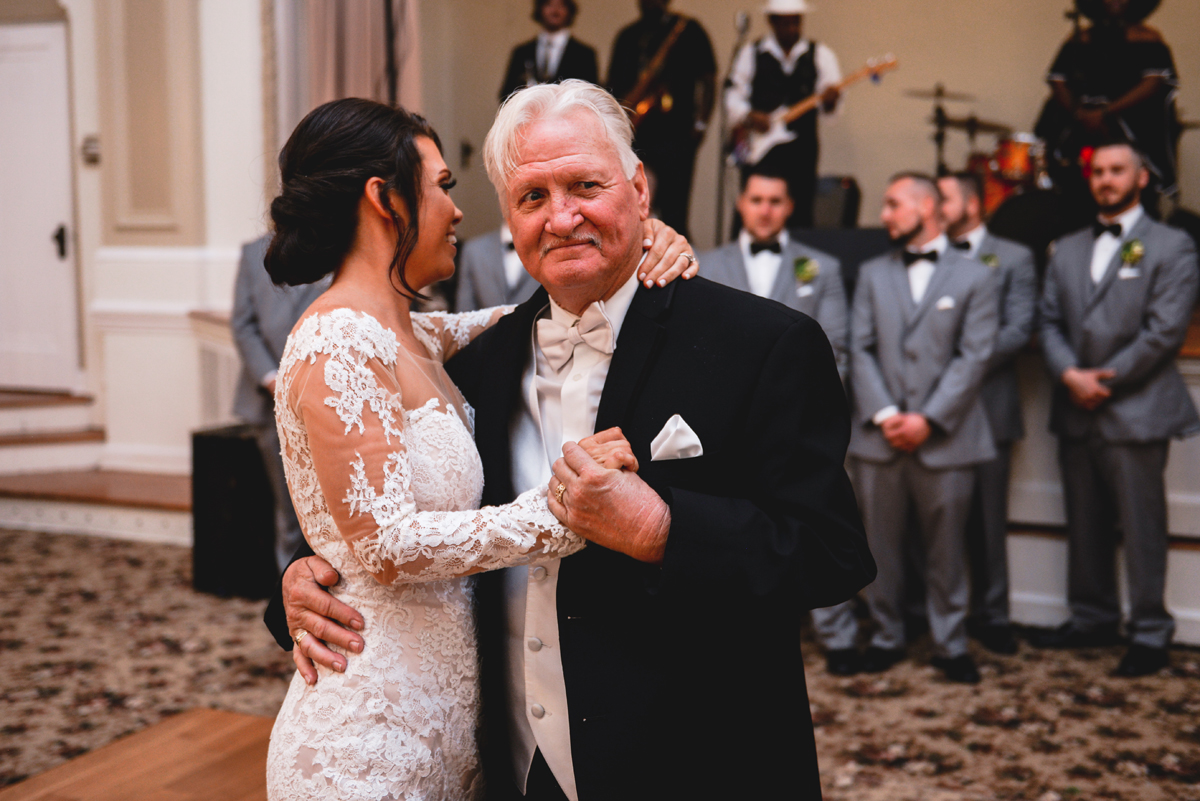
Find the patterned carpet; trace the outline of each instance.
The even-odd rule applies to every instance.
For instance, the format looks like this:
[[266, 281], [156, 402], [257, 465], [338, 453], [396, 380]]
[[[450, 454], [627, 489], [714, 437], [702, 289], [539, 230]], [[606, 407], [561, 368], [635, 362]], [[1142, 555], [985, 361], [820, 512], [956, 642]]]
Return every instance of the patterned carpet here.
[[[985, 679], [977, 688], [946, 684], [927, 664], [929, 654], [916, 647], [912, 658], [880, 677], [837, 679], [826, 675], [818, 649], [810, 646], [807, 670], [827, 801], [942, 801], [1111, 799], [1125, 801], [1200, 801], [1200, 654], [1187, 648], [1174, 651], [1171, 669], [1155, 677], [1132, 681], [1109, 678], [1121, 650], [1097, 649], [1073, 653], [1040, 652], [1024, 646], [1018, 656], [999, 658], [976, 652]], [[211, 597], [190, 590], [190, 551], [178, 547], [0, 530], [0, 786], [12, 784], [187, 708], [203, 706], [271, 716], [280, 704], [293, 667], [259, 623], [264, 603]]]

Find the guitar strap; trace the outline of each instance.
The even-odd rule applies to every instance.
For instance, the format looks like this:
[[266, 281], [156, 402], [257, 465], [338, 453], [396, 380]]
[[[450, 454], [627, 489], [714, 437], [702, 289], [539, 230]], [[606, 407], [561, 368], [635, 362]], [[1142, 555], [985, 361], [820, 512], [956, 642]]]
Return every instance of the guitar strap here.
[[622, 100], [622, 105], [629, 108], [634, 108], [643, 100], [650, 86], [658, 77], [661, 72], [670, 51], [676, 43], [688, 23], [688, 18], [680, 14], [669, 33], [646, 66], [639, 75], [634, 87], [626, 98]]

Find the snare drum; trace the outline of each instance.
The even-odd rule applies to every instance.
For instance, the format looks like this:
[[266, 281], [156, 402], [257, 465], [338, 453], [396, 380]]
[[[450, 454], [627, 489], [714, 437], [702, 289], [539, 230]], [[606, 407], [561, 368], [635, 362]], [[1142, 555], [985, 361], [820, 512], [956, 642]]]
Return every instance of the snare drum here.
[[1002, 139], [998, 143], [993, 157], [992, 170], [1006, 180], [1018, 183], [1032, 182], [1035, 175], [1035, 148], [1039, 142], [1038, 138], [1032, 134], [1016, 133]]

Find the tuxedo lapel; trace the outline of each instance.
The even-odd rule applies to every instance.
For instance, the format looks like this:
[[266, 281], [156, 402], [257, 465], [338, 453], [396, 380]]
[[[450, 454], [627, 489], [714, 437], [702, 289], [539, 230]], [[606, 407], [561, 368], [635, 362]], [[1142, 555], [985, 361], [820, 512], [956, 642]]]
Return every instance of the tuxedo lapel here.
[[659, 318], [669, 307], [676, 288], [672, 284], [664, 289], [648, 289], [640, 284], [621, 328], [598, 408], [595, 431], [600, 431], [625, 423], [627, 412], [643, 385], [645, 376], [662, 341], [664, 330]]
[[789, 306], [795, 297], [796, 288], [795, 269], [795, 262], [806, 255], [792, 241], [781, 253], [781, 262], [771, 291], [770, 298]]
[[[921, 298], [909, 320], [909, 328], [915, 327], [924, 315], [936, 301], [943, 286], [949, 278], [951, 267], [947, 262], [952, 259], [949, 248], [934, 264], [935, 268]], [[911, 299], [911, 288], [909, 296]]]
[[746, 292], [750, 292], [746, 262], [740, 246], [737, 242], [733, 242], [718, 252], [722, 263], [719, 269], [722, 271], [722, 275], [716, 279], [736, 289]]
[[886, 272], [892, 295], [900, 301], [896, 305], [900, 308], [906, 327], [913, 318], [915, 313], [915, 306], [912, 299], [912, 290], [908, 278], [907, 270], [897, 253], [890, 256], [889, 268]]
[[[1099, 284], [1095, 285], [1084, 310], [1085, 314], [1091, 310], [1102, 298], [1116, 279], [1122, 260], [1122, 253], [1126, 243], [1140, 237], [1144, 236], [1149, 226], [1149, 218], [1144, 214], [1134, 226], [1127, 237], [1123, 237], [1120, 245], [1107, 266], [1106, 271]], [[1090, 266], [1091, 260], [1090, 256], [1084, 263], [1089, 265], [1088, 283], [1090, 284]]]

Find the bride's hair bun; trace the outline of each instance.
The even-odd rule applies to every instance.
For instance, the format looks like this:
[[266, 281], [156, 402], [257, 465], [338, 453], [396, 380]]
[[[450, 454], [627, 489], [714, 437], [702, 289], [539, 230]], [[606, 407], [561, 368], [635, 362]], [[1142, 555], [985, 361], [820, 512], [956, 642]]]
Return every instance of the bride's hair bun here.
[[[421, 116], [365, 99], [349, 98], [326, 103], [309, 113], [296, 128], [279, 155], [281, 190], [269, 208], [275, 233], [265, 258], [266, 269], [276, 284], [298, 285], [315, 282], [338, 268], [351, 248], [357, 228], [359, 202], [368, 179], [382, 177], [386, 186], [381, 198], [389, 209], [399, 234], [391, 268], [408, 294], [416, 294], [405, 280], [403, 266], [417, 239], [421, 178], [421, 158], [414, 139], [425, 135], [441, 147], [435, 132]], [[387, 191], [394, 190], [403, 201], [407, 222], [390, 206]]]

